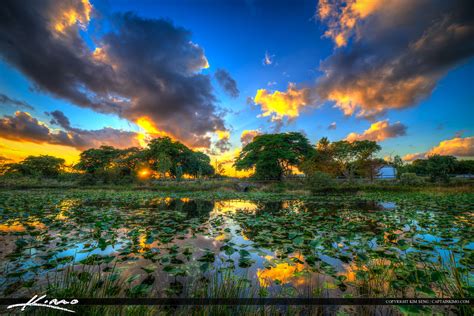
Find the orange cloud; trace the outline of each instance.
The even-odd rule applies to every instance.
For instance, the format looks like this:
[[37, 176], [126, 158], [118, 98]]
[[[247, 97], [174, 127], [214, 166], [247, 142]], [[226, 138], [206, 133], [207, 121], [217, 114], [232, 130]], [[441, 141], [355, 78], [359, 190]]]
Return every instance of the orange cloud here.
[[265, 89], [259, 89], [254, 98], [254, 102], [260, 105], [262, 110], [261, 116], [266, 117], [270, 116], [274, 120], [280, 120], [287, 116], [290, 119], [298, 117], [301, 109], [311, 104], [310, 96], [310, 92], [309, 88], [297, 89], [294, 83], [290, 83], [286, 92], [276, 91], [272, 93]]
[[408, 154], [403, 157], [403, 160], [408, 161], [413, 161], [418, 159], [422, 159], [425, 158], [425, 153], [416, 153], [412, 154]]
[[320, 0], [318, 5], [317, 14], [319, 18], [327, 23], [328, 29], [325, 33], [324, 36], [332, 39], [338, 48], [339, 47], [346, 46], [349, 39], [353, 34], [358, 22], [364, 19], [378, 10], [381, 6], [383, 2], [382, 0], [350, 0], [342, 1]]
[[384, 72], [380, 68], [373, 75], [362, 76], [355, 82], [351, 85], [339, 86], [333, 86], [331, 91], [327, 92], [327, 99], [335, 102], [335, 107], [341, 109], [345, 115], [349, 116], [356, 113], [357, 117], [364, 117], [368, 118], [373, 117], [383, 112], [388, 109], [401, 109], [413, 104], [416, 100], [415, 91], [421, 95], [428, 95], [435, 83], [430, 77], [417, 76], [403, 81], [398, 81], [391, 83], [385, 76], [389, 76], [393, 70], [387, 68]]
[[244, 130], [241, 134], [240, 141], [241, 139], [242, 146], [244, 146], [251, 142], [255, 137], [262, 134], [259, 130]]
[[374, 123], [366, 130], [361, 134], [354, 133], [350, 133], [345, 139], [350, 142], [364, 140], [376, 141], [379, 142], [389, 138], [406, 135], [406, 126], [399, 122], [390, 125], [388, 118], [387, 120], [379, 121]]
[[432, 148], [428, 151], [424, 153], [420, 153], [408, 154], [403, 157], [404, 160], [409, 161], [425, 158], [432, 155], [448, 155], [460, 157], [474, 157], [474, 136], [473, 136], [463, 138], [461, 137], [455, 137], [452, 139], [442, 141], [436, 146]]
[[451, 155], [461, 157], [474, 157], [474, 136], [470, 137], [466, 137], [464, 138], [458, 137], [448, 140], [441, 141], [439, 144], [427, 152], [427, 155], [436, 155], [434, 154], [443, 155]]
[[135, 124], [139, 126], [142, 130], [142, 132], [137, 133], [136, 138], [139, 143], [141, 147], [146, 147], [148, 141], [154, 137], [159, 137], [168, 136], [172, 138], [170, 135], [162, 131], [159, 131], [156, 127], [151, 119], [145, 116], [143, 116], [138, 118], [135, 122]]
[[52, 21], [54, 30], [60, 33], [64, 33], [67, 28], [74, 25], [79, 24], [83, 29], [87, 26], [89, 22], [91, 17], [92, 7], [88, 0], [83, 0], [78, 2], [76, 6], [69, 5], [65, 2], [58, 4], [59, 10], [53, 13]]

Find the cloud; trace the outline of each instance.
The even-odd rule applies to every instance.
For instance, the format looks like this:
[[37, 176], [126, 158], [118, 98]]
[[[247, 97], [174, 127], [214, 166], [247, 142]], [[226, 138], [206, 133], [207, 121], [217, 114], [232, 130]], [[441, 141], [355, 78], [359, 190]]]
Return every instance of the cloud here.
[[408, 154], [403, 157], [403, 160], [408, 161], [413, 161], [419, 159], [424, 159], [425, 157], [425, 153], [416, 153], [412, 154]]
[[218, 138], [218, 141], [213, 145], [222, 153], [223, 153], [229, 150], [231, 146], [230, 141], [230, 132], [226, 130], [220, 131], [219, 129], [216, 133]]
[[272, 121], [280, 121], [284, 118], [293, 119], [299, 116], [301, 110], [306, 107], [312, 105], [311, 94], [308, 88], [297, 89], [293, 83], [290, 83], [286, 92], [277, 91], [271, 92], [266, 89], [259, 89], [256, 94], [253, 100], [255, 104], [259, 104], [262, 111], [261, 117], [270, 117]]
[[21, 108], [30, 110], [34, 110], [34, 108], [28, 103], [27, 102], [11, 98], [8, 96], [4, 94], [0, 93], [0, 104], [13, 105], [13, 106]]
[[336, 122], [332, 122], [327, 128], [329, 130], [336, 130], [337, 128], [337, 126]]
[[56, 110], [50, 113], [46, 113], [48, 114], [54, 117], [53, 118], [50, 122], [52, 124], [58, 125], [62, 127], [67, 130], [68, 130], [71, 128], [69, 119], [64, 115], [64, 113], [58, 110]]
[[[320, 0], [318, 4], [317, 14], [320, 19], [326, 23], [328, 28], [324, 35], [324, 36], [332, 39], [337, 47], [346, 46], [349, 39], [353, 34], [354, 30], [357, 26], [357, 22], [366, 18], [381, 8], [383, 4], [383, 0], [353, 0], [339, 2], [328, 0]], [[345, 6], [340, 4], [345, 2]]]
[[217, 81], [227, 94], [229, 94], [231, 97], [236, 98], [239, 96], [240, 92], [237, 86], [236, 82], [226, 70], [222, 69], [217, 69], [214, 75]]
[[374, 123], [366, 130], [361, 134], [354, 133], [350, 133], [345, 139], [350, 142], [364, 140], [376, 141], [378, 142], [383, 141], [387, 139], [406, 135], [406, 126], [398, 121], [390, 126], [389, 120], [382, 120]]
[[436, 154], [441, 155], [451, 155], [461, 157], [474, 157], [474, 136], [470, 136], [472, 137], [467, 137], [463, 138], [459, 137], [456, 137], [452, 139], [442, 141], [436, 146], [427, 152], [427, 156]]
[[258, 130], [244, 130], [241, 134], [240, 140], [242, 144], [242, 146], [244, 146], [253, 141], [253, 139], [257, 136], [262, 134], [262, 132]]
[[407, 161], [411, 161], [416, 159], [420, 159], [428, 157], [432, 155], [449, 155], [459, 157], [474, 157], [474, 135], [469, 137], [454, 137], [454, 138], [442, 141], [436, 146], [424, 153], [407, 154], [402, 158]]
[[[96, 148], [102, 145], [109, 145], [120, 148], [127, 148], [139, 145], [137, 138], [137, 133], [133, 132], [119, 130], [107, 127], [97, 130], [85, 130], [70, 127], [68, 118], [60, 111], [54, 111], [55, 124], [59, 124], [67, 131], [59, 130], [53, 130], [44, 123], [33, 117], [27, 112], [18, 111], [12, 116], [6, 115], [0, 119], [0, 137], [11, 140], [23, 142], [44, 143], [68, 146], [83, 150], [90, 148]], [[61, 123], [57, 123], [60, 116]]]
[[210, 133], [225, 129], [223, 119], [217, 113], [217, 104], [209, 76], [201, 73], [202, 69], [210, 67], [203, 49], [191, 41], [191, 33], [186, 29], [173, 25], [169, 20], [141, 18], [131, 13], [115, 14], [107, 22], [107, 32], [93, 37], [96, 49], [92, 52], [79, 32], [86, 29], [92, 18], [95, 23], [103, 23], [105, 18], [95, 11], [87, 1], [35, 1], [26, 6], [19, 1], [3, 1], [0, 11], [0, 55], [6, 62], [15, 67], [28, 77], [37, 89], [67, 100], [79, 106], [93, 109], [98, 112], [115, 114], [134, 122], [143, 117], [149, 118], [156, 129], [165, 132], [190, 146], [210, 147]]
[[427, 0], [411, 1], [404, 0], [374, 1], [352, 0], [354, 1], [321, 1], [317, 13], [320, 18], [328, 26], [325, 35], [334, 40], [337, 48], [332, 55], [322, 62], [320, 68], [325, 73], [316, 83], [315, 89], [320, 99], [332, 101], [346, 114], [372, 119], [390, 109], [401, 109], [416, 105], [421, 100], [429, 96], [439, 80], [450, 70], [474, 55], [474, 3], [468, 0], [452, 1], [431, 1]]
[[268, 66], [273, 64], [273, 57], [276, 55], [271, 55], [267, 52], [265, 52], [264, 59], [262, 61], [263, 65]]

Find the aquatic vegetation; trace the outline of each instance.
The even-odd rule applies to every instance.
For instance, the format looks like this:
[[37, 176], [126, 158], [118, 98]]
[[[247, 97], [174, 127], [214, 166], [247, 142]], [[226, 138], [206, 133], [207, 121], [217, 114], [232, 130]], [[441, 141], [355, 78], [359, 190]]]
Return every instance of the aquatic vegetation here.
[[[474, 264], [473, 218], [474, 198], [473, 194], [383, 193], [365, 193], [354, 195], [294, 196], [287, 194], [216, 192], [202, 192], [169, 194], [147, 191], [66, 190], [0, 191], [0, 242], [5, 245], [0, 254], [0, 289], [3, 296], [18, 297], [39, 291], [62, 296], [129, 297], [218, 297], [225, 294], [231, 297], [427, 297], [461, 298], [474, 296], [472, 268]], [[214, 312], [225, 314], [227, 310], [215, 308]], [[249, 313], [258, 312], [258, 307], [244, 311]], [[209, 312], [211, 307], [206, 307], [201, 314]], [[142, 312], [157, 311], [149, 308]]]

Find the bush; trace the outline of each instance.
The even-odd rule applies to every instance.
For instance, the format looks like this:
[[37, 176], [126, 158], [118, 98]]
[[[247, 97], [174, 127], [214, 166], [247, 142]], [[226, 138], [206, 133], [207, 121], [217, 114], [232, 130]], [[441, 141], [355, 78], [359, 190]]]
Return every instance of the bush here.
[[420, 185], [424, 183], [424, 179], [418, 176], [414, 173], [404, 173], [400, 175], [400, 183], [404, 185]]
[[309, 188], [309, 189], [313, 194], [318, 192], [327, 190], [334, 187], [336, 183], [335, 182], [335, 181], [329, 174], [317, 171], [307, 177], [307, 184]]

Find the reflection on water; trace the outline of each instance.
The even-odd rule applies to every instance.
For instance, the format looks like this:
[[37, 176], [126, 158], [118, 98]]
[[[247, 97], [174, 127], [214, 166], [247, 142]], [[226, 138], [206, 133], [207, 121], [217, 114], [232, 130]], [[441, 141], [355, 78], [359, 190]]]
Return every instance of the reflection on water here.
[[306, 267], [303, 263], [304, 257], [299, 254], [289, 258], [289, 261], [285, 262], [278, 262], [274, 257], [270, 256], [265, 256], [265, 259], [271, 264], [267, 267], [258, 269], [257, 276], [261, 287], [267, 287], [273, 284], [277, 283], [282, 284], [286, 284], [291, 283], [298, 286], [304, 285], [308, 282], [308, 278], [304, 275], [298, 275], [298, 273], [304, 271]]
[[[351, 285], [368, 283], [382, 292], [387, 292], [393, 281], [404, 276], [405, 268], [412, 269], [437, 261], [440, 255], [445, 259], [454, 251], [458, 265], [467, 256], [466, 249], [472, 249], [472, 242], [466, 240], [472, 231], [472, 213], [420, 211], [415, 208], [400, 208], [394, 203], [347, 201], [324, 203], [320, 201], [283, 201], [269, 202], [234, 200], [209, 201], [186, 198], [168, 198], [152, 198], [144, 201], [92, 201], [77, 199], [64, 199], [48, 205], [39, 211], [30, 210], [18, 212], [13, 208], [5, 208], [4, 223], [0, 225], [0, 241], [5, 247], [0, 251], [1, 266], [0, 281], [3, 290], [18, 279], [18, 273], [24, 279], [44, 279], [46, 274], [68, 264], [81, 265], [95, 264], [114, 265], [121, 267], [130, 275], [152, 271], [160, 284], [193, 277], [200, 274], [207, 275], [222, 267], [232, 267], [235, 273], [246, 276], [264, 288], [280, 286], [306, 287], [317, 277], [323, 277], [334, 295], [342, 295]], [[21, 289], [5, 295], [21, 295]]]

